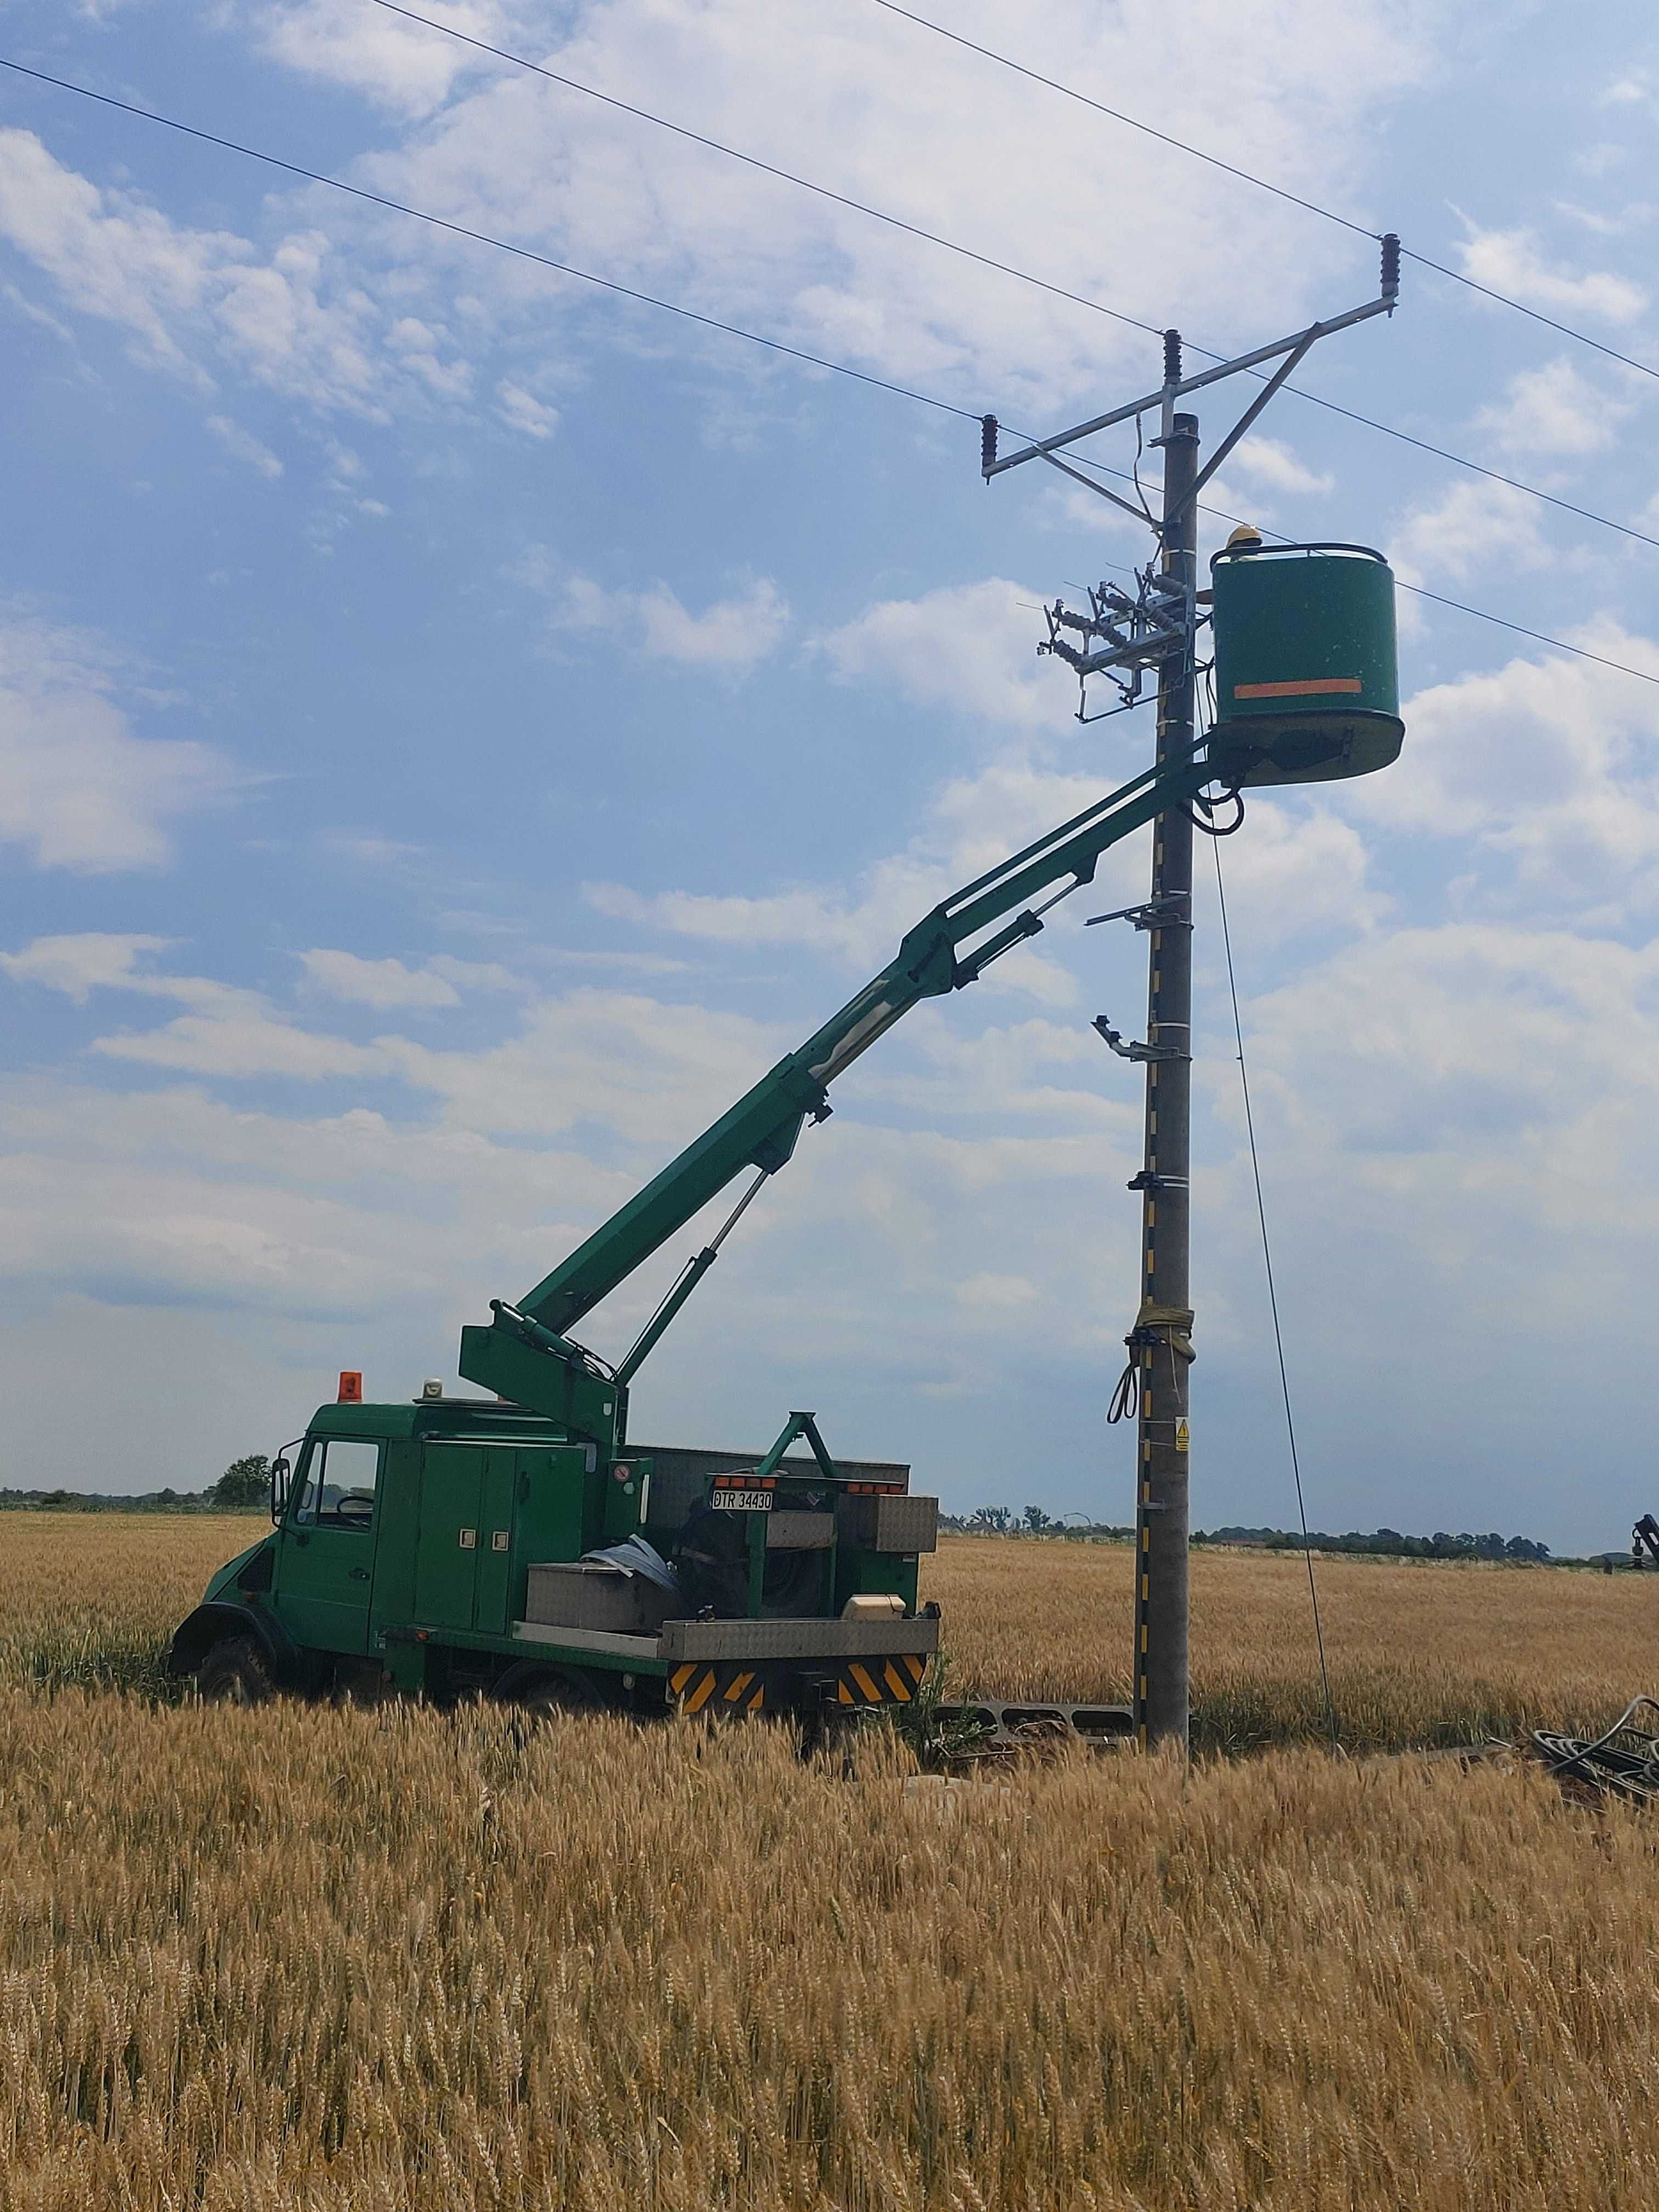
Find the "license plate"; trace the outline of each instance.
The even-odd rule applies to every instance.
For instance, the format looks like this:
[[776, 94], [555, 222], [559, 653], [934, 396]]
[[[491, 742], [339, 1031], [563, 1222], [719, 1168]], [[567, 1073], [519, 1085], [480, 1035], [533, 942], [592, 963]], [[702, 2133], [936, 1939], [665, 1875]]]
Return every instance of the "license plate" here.
[[773, 1493], [763, 1490], [718, 1489], [711, 1492], [710, 1503], [713, 1510], [730, 1511], [770, 1511], [773, 1508]]

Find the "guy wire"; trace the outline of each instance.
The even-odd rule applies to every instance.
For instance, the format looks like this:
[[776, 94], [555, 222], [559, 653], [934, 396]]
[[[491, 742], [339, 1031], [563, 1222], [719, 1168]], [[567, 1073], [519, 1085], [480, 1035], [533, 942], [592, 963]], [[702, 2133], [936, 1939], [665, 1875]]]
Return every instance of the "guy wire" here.
[[1251, 1104], [1218, 843], [1212, 841], [1219, 908], [1241, 1082], [1270, 1307], [1310, 1598], [1319, 1665], [1332, 1749], [1340, 1749], [1335, 1711], [1328, 1668], [1283, 1340]]

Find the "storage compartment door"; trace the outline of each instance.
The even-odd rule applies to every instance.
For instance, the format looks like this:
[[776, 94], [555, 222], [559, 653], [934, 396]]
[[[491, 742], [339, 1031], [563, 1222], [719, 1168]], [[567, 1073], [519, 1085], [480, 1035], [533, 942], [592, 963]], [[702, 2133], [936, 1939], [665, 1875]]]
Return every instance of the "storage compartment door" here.
[[517, 1452], [509, 1448], [492, 1448], [484, 1453], [477, 1555], [476, 1626], [479, 1632], [504, 1634], [509, 1626], [509, 1602], [514, 1560], [514, 1534], [517, 1498]]
[[483, 1515], [487, 1453], [482, 1447], [428, 1442], [422, 1454], [419, 1529], [416, 1567], [415, 1626], [470, 1630], [475, 1626], [480, 1546], [489, 1541]]

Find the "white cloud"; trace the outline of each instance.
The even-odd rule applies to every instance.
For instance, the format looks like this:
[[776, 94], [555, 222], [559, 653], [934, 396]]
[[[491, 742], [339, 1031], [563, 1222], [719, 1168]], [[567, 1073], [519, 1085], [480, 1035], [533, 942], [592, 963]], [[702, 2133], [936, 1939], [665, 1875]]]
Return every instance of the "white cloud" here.
[[79, 933], [36, 939], [20, 952], [0, 954], [0, 969], [19, 982], [29, 982], [61, 992], [77, 1004], [86, 1004], [92, 989], [108, 988], [142, 988], [144, 978], [137, 965], [140, 956], [165, 951], [170, 940], [150, 935], [98, 933]]
[[[1659, 210], [1649, 202], [1632, 202], [1618, 210], [1591, 209], [1570, 202], [1556, 201], [1556, 210], [1595, 234], [1605, 237], [1627, 236], [1649, 226]], [[1587, 168], [1589, 165], [1581, 158], [1576, 166]]]
[[[125, 330], [139, 360], [178, 377], [210, 401], [226, 378], [240, 378], [324, 416], [348, 414], [377, 424], [409, 408], [467, 406], [476, 369], [438, 315], [412, 315], [405, 303], [424, 280], [401, 275], [396, 249], [365, 254], [350, 223], [329, 209], [329, 228], [291, 227], [267, 249], [228, 230], [197, 229], [174, 222], [135, 191], [101, 188], [58, 161], [31, 131], [0, 130], [0, 234], [50, 278], [65, 306]], [[208, 426], [227, 448], [268, 474], [281, 471], [273, 457], [222, 408], [214, 408]]]
[[[236, 14], [264, 52], [290, 69], [377, 99], [398, 120], [390, 144], [357, 161], [354, 180], [453, 222], [915, 383], [1006, 393], [1012, 420], [1148, 366], [1144, 337], [959, 259], [356, 0], [293, 0]], [[1053, 97], [986, 102], [985, 63], [892, 17], [838, 18], [759, 0], [614, 0], [549, 23], [532, 7], [459, 0], [442, 19], [483, 39], [524, 42], [539, 58], [738, 146], [1024, 265], [1035, 236], [1063, 283], [1133, 313], [1197, 319], [1219, 337], [1259, 335], [1261, 267], [1289, 272], [1285, 314], [1346, 264], [1344, 246], [1313, 240], [1292, 212], [1177, 155], [1142, 143], [1136, 222], [1106, 236], [1073, 182], [1099, 158], [1099, 120]], [[583, 295], [549, 273], [312, 188], [271, 203], [273, 242], [173, 224], [133, 193], [103, 190], [58, 163], [29, 133], [11, 132], [0, 172], [0, 225], [76, 307], [129, 329], [144, 356], [213, 392], [222, 377], [244, 376], [314, 410], [388, 421], [407, 408], [470, 409], [475, 384], [497, 416], [531, 437], [551, 434], [556, 411], [484, 354], [509, 336], [566, 347]], [[1320, 0], [1285, 0], [1268, 20], [1208, 0], [1171, 16], [1102, 14], [1089, 0], [1048, 0], [1043, 32], [1080, 88], [1136, 82], [1150, 106], [1170, 96], [1204, 143], [1252, 161], [1270, 143], [1277, 180], [1330, 198], [1333, 176], [1362, 184], [1352, 158], [1378, 106], [1424, 74], [1443, 0], [1353, 0], [1337, 38]], [[1224, 215], [1231, 251], [1218, 259], [1205, 242]], [[988, 0], [963, 25], [1003, 27]], [[625, 308], [613, 343], [645, 327]], [[705, 343], [683, 325], [675, 344]]]
[[1601, 104], [1611, 106], [1650, 104], [1654, 96], [1652, 77], [1647, 70], [1638, 68], [1626, 72], [1609, 82], [1601, 94]]
[[1563, 272], [1547, 263], [1532, 234], [1525, 230], [1504, 231], [1483, 229], [1463, 216], [1469, 234], [1455, 248], [1464, 275], [1489, 289], [1555, 313], [1590, 314], [1622, 326], [1636, 320], [1646, 308], [1647, 295], [1629, 279], [1611, 271]]
[[1045, 629], [1036, 608], [1042, 594], [1000, 577], [967, 585], [939, 587], [919, 599], [880, 601], [854, 620], [816, 641], [841, 680], [886, 682], [916, 705], [948, 707], [992, 722], [1024, 730], [1053, 729], [1071, 707], [1073, 678], [1060, 665], [1036, 659], [1036, 643]]
[[1592, 385], [1565, 356], [1510, 378], [1501, 403], [1480, 410], [1475, 422], [1510, 452], [1529, 454], [1582, 455], [1603, 450], [1634, 410], [1631, 402], [1615, 398]]
[[[358, 0], [290, 0], [290, 4], [270, 6], [262, 0], [246, 15], [262, 46], [272, 58], [303, 75], [352, 88], [403, 114], [423, 115], [441, 106], [460, 78], [493, 66], [488, 57], [383, 10], [358, 5]], [[474, 39], [511, 44], [517, 14], [489, 0], [442, 0], [421, 10]], [[527, 21], [520, 34], [530, 36]]]
[[427, 972], [460, 989], [524, 994], [531, 988], [525, 978], [499, 963], [465, 960], [447, 955], [435, 955], [426, 963]]
[[412, 969], [394, 957], [368, 959], [342, 950], [314, 949], [299, 954], [308, 980], [319, 989], [338, 1000], [380, 1010], [449, 1008], [460, 1005], [460, 997], [453, 981], [429, 969]]
[[[774, 582], [755, 579], [740, 596], [713, 603], [700, 613], [691, 614], [667, 586], [660, 581], [644, 592], [608, 591], [584, 576], [566, 577], [558, 592], [552, 618], [555, 628], [568, 632], [629, 634], [647, 656], [736, 674], [747, 672], [776, 648], [791, 618], [787, 605]], [[539, 580], [546, 572], [533, 555], [514, 572], [519, 581]]]
[[1327, 494], [1335, 487], [1333, 476], [1311, 471], [1283, 444], [1258, 434], [1243, 439], [1230, 458], [1229, 465], [1269, 489], [1295, 494]]
[[184, 228], [131, 191], [104, 191], [55, 160], [33, 132], [0, 130], [0, 233], [50, 276], [69, 306], [125, 328], [148, 360], [178, 374], [206, 395], [216, 382], [204, 357], [248, 374], [256, 382], [325, 411], [344, 410], [378, 419], [385, 416], [384, 369], [372, 358], [377, 313], [349, 278], [338, 276], [327, 238], [313, 230], [292, 232], [263, 260], [249, 242], [229, 232]]
[[[1480, 878], [1485, 896], [1504, 896], [1515, 878], [1525, 885], [1534, 914], [1553, 908], [1612, 915], [1659, 900], [1659, 691], [1585, 660], [1547, 655], [1433, 686], [1404, 704], [1407, 748], [1398, 769], [1352, 786], [1348, 803], [1357, 815], [1394, 830], [1469, 842], [1504, 865]], [[1604, 625], [1568, 640], [1659, 678], [1659, 646]]]
[[1537, 503], [1518, 489], [1484, 481], [1455, 483], [1435, 503], [1413, 508], [1392, 534], [1389, 554], [1397, 574], [1404, 583], [1465, 582], [1489, 562], [1498, 561], [1505, 569], [1534, 569], [1547, 565], [1553, 557], [1540, 532]]
[[[1006, 394], [1011, 419], [1149, 362], [1146, 341], [1112, 325], [524, 72], [492, 67], [484, 81], [446, 81], [466, 50], [428, 33], [409, 43], [343, 0], [313, 0], [278, 16], [280, 58], [413, 113], [447, 104], [406, 143], [370, 157], [357, 173], [375, 189], [547, 254], [905, 380]], [[1050, 95], [988, 99], [986, 63], [896, 19], [738, 0], [714, 11], [695, 0], [619, 0], [520, 31], [536, 60], [771, 161], [1024, 267], [1042, 240], [1041, 273], [1133, 314], [1202, 315], [1220, 336], [1260, 333], [1259, 270], [1270, 265], [1293, 288], [1282, 314], [1346, 263], [1346, 246], [1312, 238], [1299, 217], [1180, 155], [1138, 141], [1136, 221], [1104, 231], [1075, 181], [1100, 161], [1100, 119]], [[1321, 198], [1364, 179], [1353, 160], [1380, 106], [1423, 74], [1438, 6], [1354, 0], [1337, 34], [1319, 0], [1287, 0], [1267, 16], [1208, 0], [1173, 14], [1101, 11], [1086, 0], [1048, 0], [1040, 35], [1066, 58], [1067, 80], [1111, 100], [1132, 81], [1145, 108], [1178, 104], [1188, 134], [1251, 165], [1271, 145], [1275, 180]], [[465, 265], [494, 312], [515, 319], [573, 297], [557, 281], [432, 235], [408, 244], [424, 265]], [[996, 44], [1006, 15], [975, 0], [956, 27]], [[1218, 258], [1207, 242], [1224, 216], [1230, 252]]]
[[308, 1030], [271, 1015], [261, 1002], [239, 1003], [253, 994], [228, 994], [202, 1012], [183, 1015], [157, 1029], [143, 1031], [128, 1030], [97, 1038], [92, 1049], [108, 1058], [176, 1072], [237, 1081], [270, 1077], [305, 1083], [335, 1079], [395, 1078], [403, 1062], [400, 1052], [378, 1046], [362, 1047], [346, 1039]]
[[[675, 890], [643, 894], [625, 884], [592, 882], [582, 888], [588, 904], [612, 918], [716, 944], [798, 945], [871, 972], [891, 957], [904, 933], [951, 890], [1105, 794], [1099, 775], [1064, 775], [1013, 755], [991, 763], [976, 776], [953, 780], [937, 793], [928, 818], [904, 848], [878, 861], [853, 889], [798, 884], [761, 894], [710, 894]], [[1072, 1004], [1076, 988], [1067, 974], [1028, 945], [988, 971], [981, 992], [1020, 991], [1051, 1004]], [[1093, 893], [1109, 904], [1118, 888], [1127, 889], [1132, 862], [1126, 845], [1104, 858]]]
[[[1392, 916], [1396, 904], [1372, 881], [1372, 854], [1358, 830], [1314, 801], [1318, 786], [1306, 798], [1286, 804], [1255, 793], [1248, 797], [1246, 832], [1223, 847], [1226, 900], [1241, 939], [1257, 953], [1282, 950], [1301, 939], [1304, 956], [1310, 939], [1324, 947], [1376, 930]], [[1200, 896], [1207, 897], [1212, 869], [1208, 857], [1200, 853]]]
[[560, 420], [558, 410], [542, 403], [518, 384], [504, 380], [496, 386], [497, 413], [508, 426], [539, 441], [552, 437]]
[[666, 586], [657, 584], [636, 601], [636, 614], [642, 629], [644, 649], [648, 655], [693, 665], [734, 670], [749, 669], [775, 649], [789, 622], [789, 606], [770, 580], [757, 580], [740, 598], [714, 603], [699, 615], [690, 614]]
[[242, 461], [269, 479], [281, 478], [284, 470], [281, 460], [255, 437], [233, 420], [221, 414], [208, 417], [207, 428], [234, 458]]
[[0, 841], [25, 847], [39, 866], [93, 873], [161, 866], [170, 858], [169, 823], [221, 801], [236, 787], [236, 775], [218, 751], [196, 740], [138, 738], [112, 694], [118, 659], [101, 641], [14, 608], [9, 617], [0, 610]]

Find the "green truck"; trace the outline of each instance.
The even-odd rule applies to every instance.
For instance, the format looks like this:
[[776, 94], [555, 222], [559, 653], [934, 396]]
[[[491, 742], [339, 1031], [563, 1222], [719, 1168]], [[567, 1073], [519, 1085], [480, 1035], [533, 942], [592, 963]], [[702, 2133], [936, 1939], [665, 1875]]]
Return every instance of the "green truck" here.
[[[483, 1395], [453, 1397], [432, 1382], [414, 1403], [364, 1405], [356, 1376], [275, 1465], [272, 1533], [220, 1571], [173, 1641], [171, 1665], [212, 1695], [258, 1698], [278, 1688], [489, 1695], [529, 1703], [817, 1715], [911, 1700], [939, 1644], [936, 1609], [918, 1605], [918, 1560], [935, 1542], [936, 1501], [909, 1494], [908, 1468], [836, 1463], [809, 1413], [793, 1413], [772, 1449], [758, 1455], [635, 1448], [627, 1440], [628, 1386], [760, 1188], [789, 1161], [805, 1124], [829, 1117], [829, 1085], [921, 1000], [967, 987], [996, 959], [1041, 931], [1046, 909], [1091, 880], [1102, 853], [1168, 808], [1192, 807], [1202, 792], [1361, 772], [1377, 763], [1358, 743], [1393, 701], [1361, 696], [1361, 678], [1310, 677], [1302, 662], [1334, 627], [1326, 599], [1378, 556], [1308, 547], [1303, 561], [1258, 560], [1261, 576], [1291, 608], [1236, 690], [1272, 710], [1231, 719], [944, 900], [907, 934], [890, 964], [519, 1302], [492, 1301], [490, 1322], [463, 1329], [459, 1370]], [[625, 1358], [610, 1366], [572, 1334], [584, 1316], [740, 1176], [748, 1176], [734, 1211], [684, 1267]], [[1148, 930], [1190, 926], [1184, 895], [1181, 912], [1128, 910]], [[1378, 580], [1370, 618], [1392, 638], [1391, 585]]]
[[477, 1692], [533, 1706], [611, 1706], [643, 1715], [665, 1711], [821, 1715], [913, 1699], [938, 1644], [937, 1611], [917, 1608], [918, 1556], [935, 1543], [936, 1501], [910, 1495], [904, 1466], [830, 1462], [810, 1413], [796, 1413], [767, 1455], [647, 1449], [605, 1454], [537, 1412], [486, 1398], [445, 1396], [436, 1382], [404, 1406], [358, 1402], [348, 1374], [343, 1401], [319, 1408], [306, 1434], [276, 1461], [272, 1533], [222, 1569], [173, 1641], [173, 1670], [194, 1674], [204, 1695], [255, 1702], [281, 1688], [373, 1697], [390, 1688], [443, 1700]]

